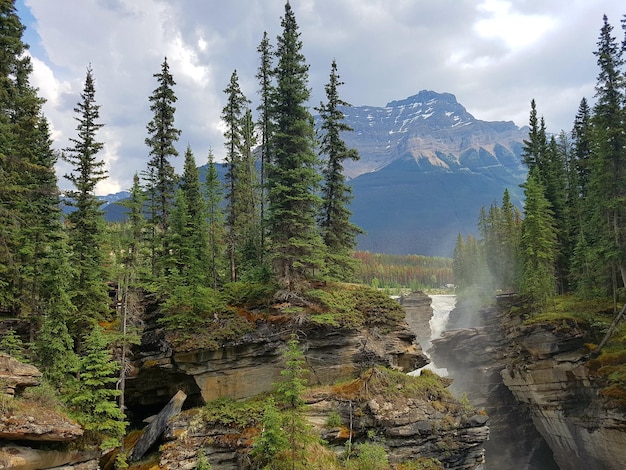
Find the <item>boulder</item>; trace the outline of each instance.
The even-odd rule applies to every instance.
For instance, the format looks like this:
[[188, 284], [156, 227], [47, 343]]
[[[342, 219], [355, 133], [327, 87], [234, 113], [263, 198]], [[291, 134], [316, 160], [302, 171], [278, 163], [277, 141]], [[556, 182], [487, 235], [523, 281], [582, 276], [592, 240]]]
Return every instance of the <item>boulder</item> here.
[[39, 385], [42, 373], [37, 368], [29, 364], [25, 364], [6, 354], [0, 352], [0, 382], [3, 386], [5, 390], [0, 390], [0, 393], [11, 395], [15, 395], [15, 392], [27, 387]]

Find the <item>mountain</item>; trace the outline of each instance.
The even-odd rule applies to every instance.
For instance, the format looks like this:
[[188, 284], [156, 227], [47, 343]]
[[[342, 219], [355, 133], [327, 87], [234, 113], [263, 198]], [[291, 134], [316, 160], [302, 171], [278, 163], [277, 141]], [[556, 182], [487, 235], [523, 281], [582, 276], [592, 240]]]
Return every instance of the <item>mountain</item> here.
[[[403, 100], [389, 102], [385, 107], [342, 107], [346, 123], [355, 130], [342, 135], [347, 145], [359, 151], [360, 161], [345, 163], [345, 173], [352, 185], [354, 198], [351, 205], [353, 221], [368, 233], [358, 238], [358, 249], [385, 253], [451, 256], [457, 234], [476, 234], [480, 208], [501, 201], [505, 188], [509, 189], [513, 203], [521, 207], [523, 193], [519, 185], [525, 180], [526, 172], [521, 156], [523, 142], [528, 136], [528, 128], [519, 128], [512, 122], [488, 122], [475, 119], [451, 94], [422, 91]], [[110, 202], [104, 208], [108, 220], [121, 220], [125, 209]], [[225, 171], [224, 165], [217, 165], [221, 177]], [[200, 172], [202, 179], [207, 169], [203, 167]], [[315, 122], [319, 128], [320, 120], [318, 115]]]
[[377, 252], [439, 256], [451, 256], [457, 234], [475, 234], [480, 208], [501, 201], [505, 188], [509, 189], [514, 203], [521, 207], [523, 193], [519, 185], [525, 180], [526, 172], [521, 156], [523, 141], [528, 135], [528, 128], [518, 128], [513, 122], [488, 122], [475, 119], [451, 94], [423, 91], [404, 100], [390, 102], [384, 107], [352, 107], [343, 109], [347, 122], [355, 131], [342, 135], [347, 145], [358, 149], [361, 160], [346, 163], [346, 175], [351, 177], [354, 197], [351, 207], [354, 222], [368, 233], [358, 238], [358, 249]]

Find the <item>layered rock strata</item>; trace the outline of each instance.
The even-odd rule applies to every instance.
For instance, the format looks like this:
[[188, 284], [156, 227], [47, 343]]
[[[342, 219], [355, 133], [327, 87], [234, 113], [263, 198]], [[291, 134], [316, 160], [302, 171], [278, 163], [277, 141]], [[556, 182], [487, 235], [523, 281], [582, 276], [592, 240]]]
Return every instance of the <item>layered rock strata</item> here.
[[[410, 391], [404, 392], [402, 383], [393, 385], [394, 390], [380, 391], [373, 383], [377, 375], [385, 376], [384, 372], [372, 368], [348, 386], [354, 394], [354, 384], [361, 388], [357, 395], [349, 399], [338, 389], [324, 387], [307, 391], [306, 398], [305, 418], [338, 455], [345, 453], [348, 438], [356, 448], [359, 443], [374, 440], [384, 446], [391, 464], [423, 458], [438, 459], [446, 469], [469, 470], [478, 468], [484, 461], [483, 444], [490, 434], [486, 424], [487, 416], [477, 412], [474, 408], [461, 405], [445, 392], [430, 391], [429, 396], [419, 396]], [[203, 422], [197, 409], [184, 412], [172, 420], [165, 437], [168, 442], [163, 446], [159, 462], [161, 467], [174, 470], [194, 467], [201, 450], [213, 467], [222, 470], [253, 469], [248, 453], [254, 438], [259, 432], [259, 427], [243, 428]], [[327, 424], [331, 414], [340, 417], [342, 424], [330, 428]], [[420, 379], [408, 376], [407, 381]]]
[[188, 351], [176, 351], [168, 344], [162, 332], [155, 330], [146, 334], [137, 365], [138, 373], [127, 382], [127, 400], [129, 407], [138, 410], [160, 408], [180, 389], [188, 395], [187, 406], [197, 405], [223, 396], [227, 396], [237, 399], [250, 397], [273, 389], [273, 385], [281, 380], [280, 372], [284, 367], [282, 356], [285, 345], [293, 332], [297, 333], [301, 346], [305, 352], [306, 365], [311, 373], [309, 379], [311, 385], [326, 384], [355, 377], [364, 370], [375, 365], [380, 365], [410, 371], [426, 365], [429, 361], [415, 341], [415, 336], [405, 323], [388, 328], [340, 328], [310, 323], [299, 324], [295, 322], [281, 323], [259, 322], [255, 331], [245, 335], [237, 341], [226, 342], [217, 350], [200, 349]]
[[[484, 406], [490, 417], [491, 439], [486, 445], [487, 468], [506, 468], [507, 462], [516, 461], [516, 469], [548, 469], [575, 470], [583, 468], [622, 469], [626, 460], [626, 414], [610, 407], [600, 393], [603, 385], [588, 368], [589, 354], [584, 344], [591, 341], [586, 330], [571, 321], [564, 321], [558, 324], [541, 323], [525, 324], [519, 314], [508, 314], [512, 299], [501, 299], [499, 307], [480, 310], [480, 327], [447, 331], [441, 340], [433, 342], [434, 361], [448, 368], [453, 377], [459, 377], [455, 386], [466, 390], [473, 404]], [[463, 313], [463, 307], [457, 308], [456, 317], [470, 317], [478, 311]]]
[[98, 468], [99, 452], [86, 452], [70, 448], [68, 444], [83, 436], [83, 429], [76, 423], [57, 411], [50, 405], [27, 396], [26, 388], [38, 385], [41, 377], [40, 371], [34, 366], [22, 363], [8, 355], [0, 354], [0, 380], [4, 385], [4, 391], [0, 391], [0, 469], [27, 470], [61, 468], [65, 470], [94, 470]]

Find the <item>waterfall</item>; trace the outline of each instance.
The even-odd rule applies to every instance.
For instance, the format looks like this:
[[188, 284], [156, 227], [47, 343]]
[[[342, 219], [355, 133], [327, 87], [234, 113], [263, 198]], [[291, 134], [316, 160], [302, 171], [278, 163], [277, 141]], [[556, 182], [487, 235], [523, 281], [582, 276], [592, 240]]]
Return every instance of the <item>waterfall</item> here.
[[434, 362], [429, 352], [432, 346], [432, 340], [440, 338], [443, 332], [445, 331], [450, 313], [454, 308], [456, 304], [456, 295], [429, 295], [432, 301], [431, 306], [433, 313], [429, 322], [430, 328], [430, 337], [422, 346], [424, 353], [431, 359], [430, 363], [422, 368], [416, 370], [409, 373], [411, 375], [419, 375], [420, 371], [424, 369], [428, 369], [443, 377], [448, 376], [448, 371], [444, 368], [439, 368]]

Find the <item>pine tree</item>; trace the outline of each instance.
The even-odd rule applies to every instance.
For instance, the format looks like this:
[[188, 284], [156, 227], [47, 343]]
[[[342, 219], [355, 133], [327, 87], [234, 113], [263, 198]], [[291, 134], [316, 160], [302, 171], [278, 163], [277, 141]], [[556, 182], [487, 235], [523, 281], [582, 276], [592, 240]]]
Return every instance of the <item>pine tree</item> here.
[[530, 169], [538, 166], [541, 171], [543, 168], [543, 159], [547, 145], [545, 129], [545, 125], [542, 117], [540, 124], [537, 114], [536, 103], [533, 98], [531, 101], [531, 108], [529, 120], [529, 135], [528, 140], [523, 141], [524, 145], [522, 151], [522, 156], [526, 165]]
[[319, 222], [322, 232], [322, 236], [327, 249], [325, 263], [328, 274], [331, 278], [342, 280], [351, 280], [354, 272], [356, 262], [352, 256], [356, 243], [356, 235], [364, 233], [360, 228], [350, 222], [351, 213], [348, 206], [352, 199], [351, 187], [346, 184], [343, 168], [344, 160], [359, 160], [357, 149], [348, 149], [344, 141], [341, 137], [342, 132], [353, 131], [344, 121], [344, 114], [340, 107], [350, 105], [339, 98], [338, 87], [343, 85], [337, 72], [336, 60], [332, 61], [329, 83], [325, 86], [327, 102], [322, 104], [316, 109], [320, 114], [322, 120], [321, 129], [322, 134], [321, 139], [320, 151], [327, 159], [323, 172], [324, 182], [322, 193], [322, 212]]
[[308, 66], [301, 51], [302, 45], [295, 17], [288, 1], [285, 6], [285, 14], [281, 22], [283, 33], [278, 38], [276, 53], [278, 61], [275, 73], [277, 83], [272, 102], [272, 114], [277, 121], [271, 142], [272, 164], [268, 172], [269, 202], [268, 227], [271, 240], [274, 271], [282, 284], [289, 290], [296, 290], [299, 280], [309, 278], [323, 266], [324, 249], [322, 240], [316, 226], [316, 217], [320, 201], [318, 190], [320, 178], [316, 168], [318, 160], [315, 154], [315, 136], [312, 117], [306, 105], [310, 95], [308, 87]]
[[239, 263], [241, 259], [242, 242], [241, 238], [248, 221], [249, 214], [245, 212], [245, 207], [248, 202], [246, 196], [245, 166], [242, 151], [244, 147], [244, 118], [247, 107], [248, 101], [241, 91], [236, 70], [231, 75], [229, 84], [224, 92], [227, 96], [227, 103], [223, 109], [221, 117], [227, 127], [224, 133], [226, 141], [226, 161], [228, 165], [228, 170], [226, 174], [226, 186], [227, 214], [226, 221], [228, 236], [228, 246], [230, 265], [230, 273], [231, 281], [237, 281], [239, 276]]
[[222, 198], [222, 187], [216, 167], [212, 150], [209, 150], [208, 163], [204, 189], [205, 195], [207, 215], [209, 256], [207, 263], [208, 284], [216, 290], [224, 277], [225, 267], [224, 257], [225, 245], [225, 239], [224, 216], [221, 208]]
[[80, 360], [79, 388], [77, 393], [71, 398], [70, 403], [80, 423], [91, 436], [99, 441], [101, 449], [108, 449], [118, 446], [125, 430], [125, 425], [122, 412], [117, 405], [116, 400], [121, 392], [113, 387], [117, 380], [119, 364], [113, 360], [107, 344], [107, 340], [100, 326], [96, 325], [85, 341], [85, 354]]
[[30, 85], [29, 81], [32, 70], [30, 56], [26, 53], [28, 46], [21, 40], [24, 29], [17, 14], [13, 0], [0, 4], [0, 306], [16, 315], [21, 314], [29, 317], [31, 322], [31, 339], [39, 323], [45, 294], [41, 292], [43, 269], [46, 265], [46, 258], [51, 255], [50, 244], [61, 235], [59, 197], [54, 167], [58, 155], [52, 151], [47, 119], [40, 113], [44, 100], [37, 96], [37, 90]]
[[240, 177], [240, 194], [242, 218], [242, 246], [241, 269], [243, 275], [255, 279], [264, 272], [262, 236], [263, 229], [260, 208], [260, 203], [262, 196], [260, 189], [254, 151], [258, 141], [255, 123], [252, 116], [252, 111], [247, 107], [242, 122], [242, 146], [241, 151], [242, 155]]
[[524, 208], [525, 214], [521, 227], [520, 252], [521, 264], [520, 293], [527, 298], [529, 302], [538, 308], [543, 308], [555, 293], [555, 276], [554, 272], [556, 237], [552, 212], [548, 201], [544, 195], [544, 190], [535, 168], [530, 173], [525, 185], [525, 195], [526, 199]]
[[100, 202], [95, 195], [96, 184], [108, 177], [104, 165], [104, 161], [98, 158], [98, 153], [102, 150], [104, 143], [97, 141], [96, 134], [104, 125], [98, 122], [100, 105], [96, 105], [94, 80], [90, 66], [87, 71], [84, 89], [75, 110], [78, 136], [69, 140], [74, 146], [64, 149], [63, 158], [73, 166], [73, 172], [65, 175], [75, 188], [67, 192], [75, 211], [69, 214], [69, 241], [71, 248], [71, 263], [75, 271], [74, 280], [72, 284], [72, 302], [77, 308], [77, 318], [72, 321], [74, 338], [79, 340], [79, 334], [86, 326], [103, 317], [108, 311], [108, 296], [102, 249], [104, 231], [103, 222], [103, 215], [100, 209]]
[[145, 176], [147, 181], [147, 192], [149, 196], [150, 214], [150, 222], [152, 226], [152, 260], [153, 274], [157, 274], [159, 270], [158, 263], [159, 256], [167, 252], [168, 248], [164, 244], [162, 238], [167, 231], [171, 209], [175, 194], [177, 179], [171, 158], [179, 155], [174, 145], [182, 132], [174, 127], [175, 113], [176, 109], [174, 105], [177, 100], [172, 87], [176, 84], [169, 70], [169, 66], [166, 57], [161, 66], [161, 72], [153, 75], [157, 79], [158, 85], [149, 98], [153, 119], [146, 125], [149, 136], [144, 140], [149, 149], [148, 169]]
[[309, 372], [304, 367], [305, 359], [296, 336], [292, 334], [291, 338], [283, 355], [285, 367], [281, 372], [284, 380], [277, 385], [276, 389], [278, 405], [282, 406], [283, 416], [283, 427], [287, 441], [288, 460], [293, 464], [304, 459], [303, 453], [308, 442], [310, 442], [309, 427], [302, 413], [305, 403], [302, 395], [308, 382], [305, 377]]
[[[624, 107], [626, 80], [622, 71], [624, 61], [620, 45], [612, 35], [612, 28], [605, 14], [595, 53], [600, 70], [596, 85], [596, 102], [592, 119], [594, 130], [594, 142], [592, 158], [591, 193], [591, 201], [596, 209], [596, 220], [602, 236], [602, 250], [605, 254], [605, 260], [621, 277], [621, 284], [626, 286], [626, 208], [623, 202], [626, 197], [626, 135], [624, 131], [626, 121]], [[618, 287], [614, 281], [613, 291]]]
[[201, 187], [198, 170], [192, 150], [188, 145], [185, 155], [184, 171], [172, 214], [172, 221], [169, 233], [170, 239], [168, 243], [175, 263], [178, 282], [187, 285], [205, 286], [207, 282], [207, 266], [209, 259], [208, 231], [206, 206]]
[[259, 120], [258, 124], [260, 131], [260, 185], [261, 189], [260, 204], [260, 217], [262, 225], [261, 230], [261, 246], [265, 249], [265, 242], [266, 228], [265, 226], [267, 197], [266, 190], [267, 173], [271, 160], [271, 140], [273, 132], [272, 101], [274, 90], [272, 82], [273, 76], [273, 51], [268, 36], [267, 32], [264, 32], [262, 40], [256, 51], [260, 54], [260, 65], [256, 77], [259, 82], [260, 103], [257, 108], [259, 112]]

